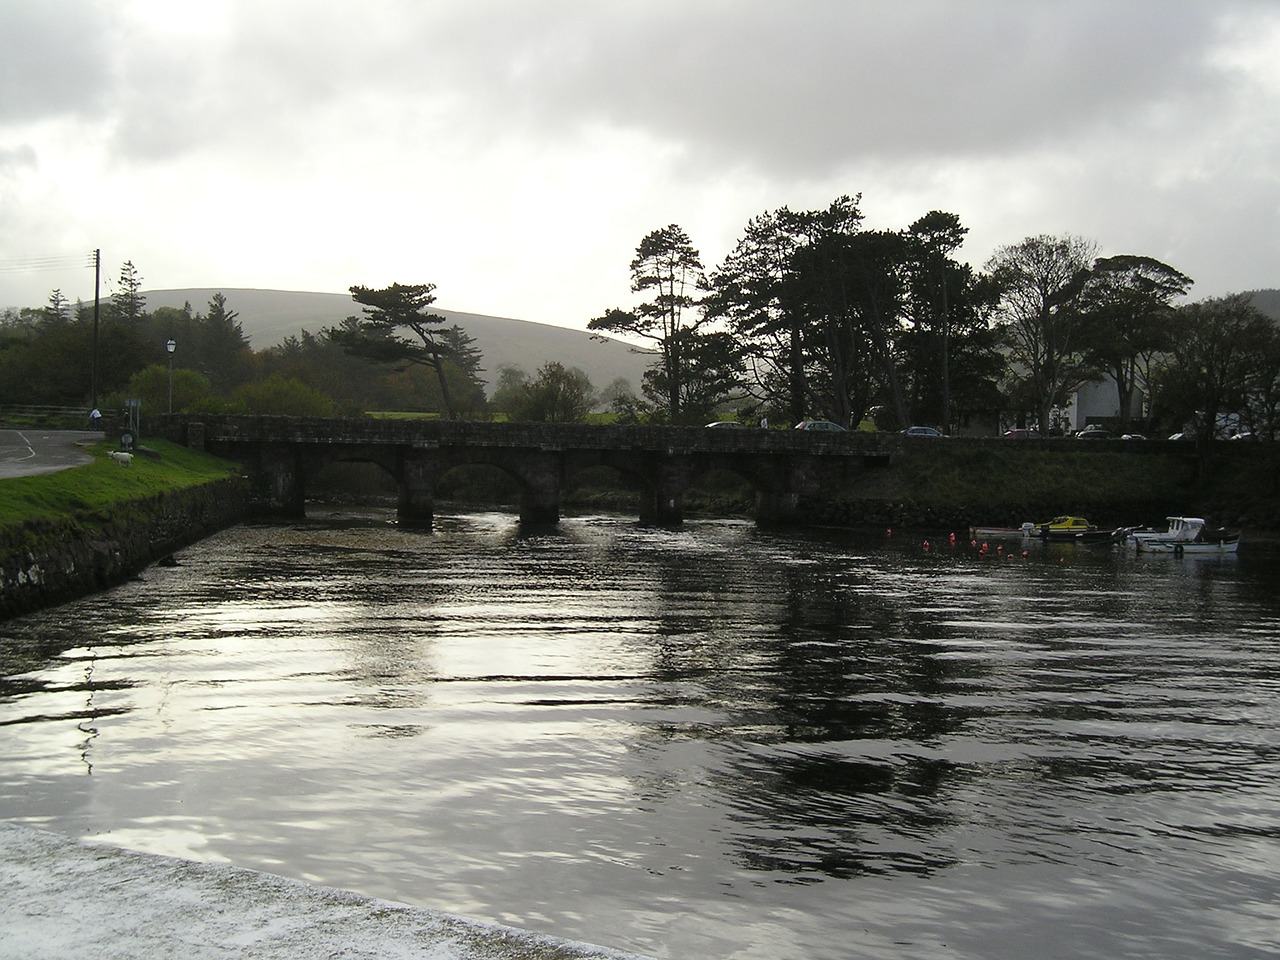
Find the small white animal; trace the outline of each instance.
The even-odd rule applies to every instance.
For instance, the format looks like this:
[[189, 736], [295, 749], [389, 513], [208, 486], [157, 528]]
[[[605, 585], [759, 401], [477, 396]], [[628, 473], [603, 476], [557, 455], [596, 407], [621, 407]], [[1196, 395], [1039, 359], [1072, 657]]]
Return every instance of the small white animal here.
[[131, 466], [133, 455], [130, 453], [122, 451], [112, 451], [108, 455], [118, 463], [123, 466]]

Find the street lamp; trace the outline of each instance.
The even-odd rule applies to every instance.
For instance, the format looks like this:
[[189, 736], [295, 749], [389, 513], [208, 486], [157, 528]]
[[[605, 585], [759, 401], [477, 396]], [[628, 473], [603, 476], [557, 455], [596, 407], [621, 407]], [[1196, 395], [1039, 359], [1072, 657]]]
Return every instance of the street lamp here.
[[176, 349], [176, 341], [171, 338], [166, 341], [165, 347], [168, 353], [169, 361], [168, 392], [168, 413], [172, 415], [173, 393], [173, 356]]

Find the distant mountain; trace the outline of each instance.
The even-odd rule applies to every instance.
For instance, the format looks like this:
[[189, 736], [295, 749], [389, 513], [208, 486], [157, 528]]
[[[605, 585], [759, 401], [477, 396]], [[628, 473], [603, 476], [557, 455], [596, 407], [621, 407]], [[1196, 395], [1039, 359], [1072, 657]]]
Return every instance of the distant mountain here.
[[1255, 308], [1280, 324], [1280, 289], [1261, 289], [1250, 291], [1246, 294]]
[[[642, 375], [652, 357], [618, 340], [598, 341], [586, 332], [544, 324], [440, 309], [434, 311], [469, 334], [483, 355], [484, 376], [492, 390], [500, 366], [517, 366], [532, 376], [546, 362], [557, 361], [567, 367], [577, 367], [587, 374], [597, 391], [619, 378], [628, 380], [633, 391], [639, 392]], [[183, 308], [188, 302], [196, 313], [208, 313], [208, 303], [217, 292], [225, 297], [228, 309], [237, 313], [241, 328], [255, 350], [264, 350], [306, 330], [316, 335], [324, 328], [337, 325], [350, 316], [361, 316], [363, 307], [346, 294], [227, 288], [195, 288], [144, 291], [148, 311], [161, 307]]]

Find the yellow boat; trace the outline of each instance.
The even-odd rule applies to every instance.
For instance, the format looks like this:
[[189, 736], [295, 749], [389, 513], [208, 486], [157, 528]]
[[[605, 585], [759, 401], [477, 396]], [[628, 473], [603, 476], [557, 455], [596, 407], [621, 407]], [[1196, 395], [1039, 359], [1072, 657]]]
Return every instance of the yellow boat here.
[[1097, 532], [1097, 528], [1086, 519], [1074, 516], [1059, 516], [1046, 523], [1035, 524], [1032, 535], [1038, 537], [1046, 539], [1074, 539], [1081, 534]]

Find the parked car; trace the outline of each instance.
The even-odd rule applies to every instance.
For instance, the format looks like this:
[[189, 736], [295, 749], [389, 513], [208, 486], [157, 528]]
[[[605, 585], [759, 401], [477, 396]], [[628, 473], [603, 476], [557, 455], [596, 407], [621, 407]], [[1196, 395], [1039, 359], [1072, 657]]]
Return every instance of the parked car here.
[[1148, 438], [1144, 435], [1136, 433], [1126, 433], [1121, 436], [1121, 440], [1147, 440]]
[[738, 421], [716, 421], [705, 424], [706, 428], [717, 428], [742, 429], [746, 426]]
[[1112, 432], [1099, 427], [1090, 425], [1076, 434], [1076, 439], [1085, 440], [1111, 440], [1118, 439], [1117, 435]]
[[901, 430], [902, 435], [910, 437], [935, 438], [944, 438], [945, 434], [932, 427], [922, 426], [914, 426]]
[[1038, 431], [1026, 428], [1016, 428], [1006, 431], [1002, 437], [1009, 439], [1039, 439], [1040, 435]]
[[795, 429], [799, 430], [818, 431], [845, 431], [846, 428], [832, 421], [821, 419], [810, 419], [802, 421], [796, 425]]
[[1168, 439], [1172, 441], [1194, 441], [1196, 435], [1192, 432], [1184, 431], [1175, 433], [1169, 436]]

